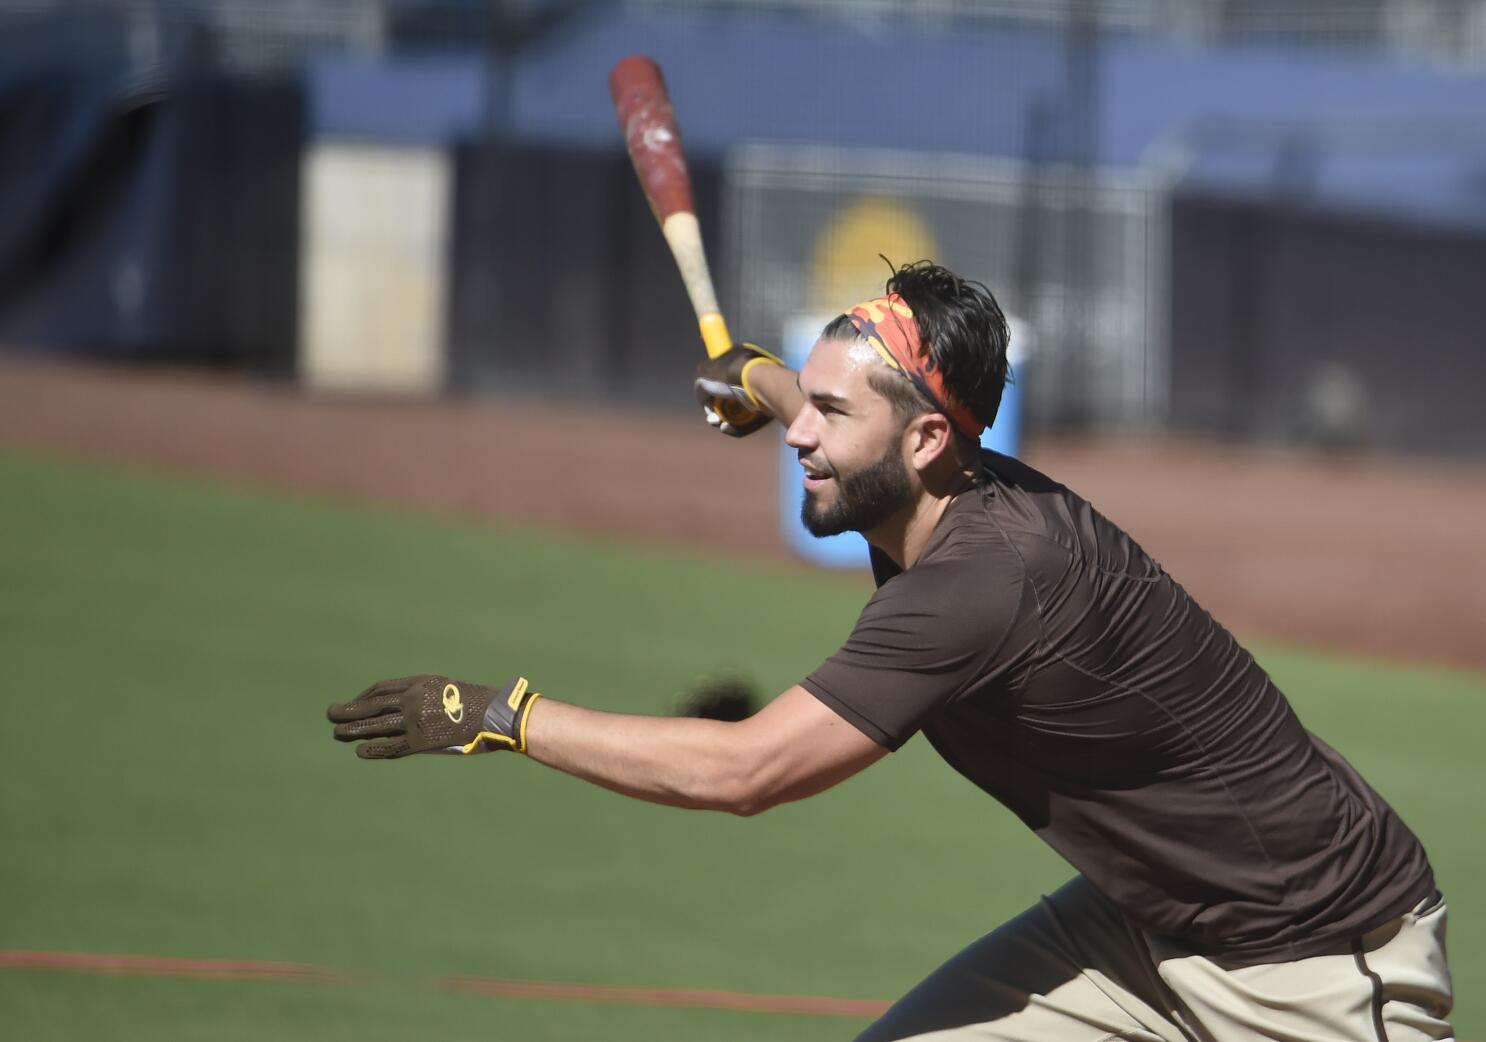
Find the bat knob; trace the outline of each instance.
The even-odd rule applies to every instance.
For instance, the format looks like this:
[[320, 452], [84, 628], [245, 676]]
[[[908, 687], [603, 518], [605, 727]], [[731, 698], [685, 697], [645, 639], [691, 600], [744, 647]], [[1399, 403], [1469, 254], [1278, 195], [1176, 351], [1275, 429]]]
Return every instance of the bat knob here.
[[707, 409], [709, 423], [723, 432], [734, 437], [743, 437], [767, 426], [770, 422], [770, 417], [765, 413], [752, 410], [735, 400], [715, 397], [708, 400]]
[[741, 426], [751, 423], [757, 419], [759, 414], [737, 401], [730, 399], [719, 399], [713, 402], [718, 412], [726, 421], [735, 426]]

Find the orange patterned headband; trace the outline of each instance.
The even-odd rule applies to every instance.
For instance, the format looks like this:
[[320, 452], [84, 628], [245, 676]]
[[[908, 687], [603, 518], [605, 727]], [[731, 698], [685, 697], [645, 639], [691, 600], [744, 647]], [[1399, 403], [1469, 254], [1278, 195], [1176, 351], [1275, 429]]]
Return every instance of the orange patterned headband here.
[[907, 377], [939, 412], [945, 415], [960, 433], [977, 440], [985, 428], [969, 409], [961, 405], [950, 406], [953, 400], [930, 353], [923, 348], [920, 332], [912, 311], [900, 295], [891, 294], [856, 305], [846, 313], [855, 328], [875, 349], [889, 367]]

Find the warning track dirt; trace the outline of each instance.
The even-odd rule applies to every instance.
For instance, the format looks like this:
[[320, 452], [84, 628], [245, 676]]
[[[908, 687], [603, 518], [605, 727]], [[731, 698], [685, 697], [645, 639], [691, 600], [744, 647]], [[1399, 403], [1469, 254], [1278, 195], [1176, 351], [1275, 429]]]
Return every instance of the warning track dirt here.
[[[0, 444], [384, 503], [781, 560], [790, 558], [777, 529], [777, 440], [766, 433], [740, 441], [718, 438], [696, 415], [644, 413], [508, 402], [414, 402], [314, 396], [241, 378], [115, 366], [42, 362], [0, 355]], [[1486, 516], [1486, 469], [1373, 458], [1340, 458], [1166, 440], [1034, 441], [1027, 460], [1078, 491], [1128, 531], [1217, 618], [1239, 633], [1389, 658], [1486, 668], [1486, 555], [1480, 548], [1480, 519]]]

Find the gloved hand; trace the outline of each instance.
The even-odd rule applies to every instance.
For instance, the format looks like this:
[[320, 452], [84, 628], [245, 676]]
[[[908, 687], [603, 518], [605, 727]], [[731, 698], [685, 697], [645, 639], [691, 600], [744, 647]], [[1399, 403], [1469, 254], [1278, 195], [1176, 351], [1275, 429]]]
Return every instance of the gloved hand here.
[[334, 737], [342, 742], [376, 738], [357, 747], [357, 757], [368, 759], [397, 758], [421, 752], [470, 753], [503, 750], [526, 752], [526, 720], [539, 694], [531, 690], [526, 678], [517, 676], [498, 689], [427, 674], [377, 682], [352, 700], [330, 706], [326, 717], [335, 724]]
[[742, 343], [735, 345], [724, 354], [701, 362], [697, 367], [694, 388], [709, 425], [729, 436], [741, 437], [767, 426], [771, 418], [748, 385], [750, 370], [759, 365], [783, 365], [782, 360], [756, 345]]

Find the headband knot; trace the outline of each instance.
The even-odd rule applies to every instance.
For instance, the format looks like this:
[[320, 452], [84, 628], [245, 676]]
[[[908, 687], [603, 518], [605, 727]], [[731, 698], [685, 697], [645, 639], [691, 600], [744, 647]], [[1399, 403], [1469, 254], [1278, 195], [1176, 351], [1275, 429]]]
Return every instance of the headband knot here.
[[986, 428], [966, 406], [953, 403], [935, 360], [923, 344], [920, 331], [911, 309], [901, 296], [894, 293], [867, 301], [850, 309], [846, 314], [860, 335], [870, 343], [888, 367], [906, 376], [937, 410], [946, 416], [959, 433], [976, 440]]

